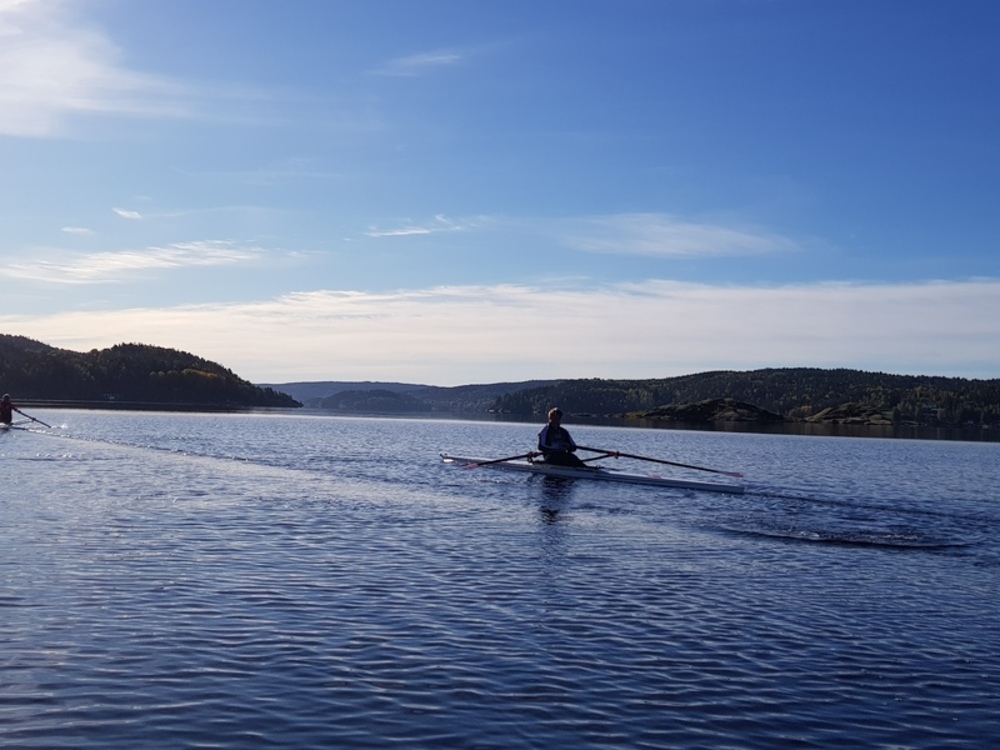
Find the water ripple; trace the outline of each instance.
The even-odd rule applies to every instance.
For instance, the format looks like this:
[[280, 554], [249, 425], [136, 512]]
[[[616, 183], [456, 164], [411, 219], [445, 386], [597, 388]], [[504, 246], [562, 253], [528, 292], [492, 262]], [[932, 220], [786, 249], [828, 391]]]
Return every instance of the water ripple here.
[[[347, 444], [382, 446], [387, 439], [440, 448], [456, 429], [510, 456], [513, 428], [371, 422], [347, 423], [289, 421], [268, 432], [250, 417], [106, 416], [108, 437], [74, 441], [72, 453], [54, 449], [45, 434], [4, 445], [7, 479], [0, 496], [0, 617], [0, 743], [13, 747], [133, 748], [138, 747], [665, 748], [988, 747], [1000, 730], [1000, 643], [994, 506], [973, 486], [925, 500], [889, 489], [886, 466], [917, 471], [901, 454], [867, 464], [869, 452], [835, 443], [826, 462], [815, 457], [816, 443], [698, 435], [679, 448], [740, 454], [764, 466], [773, 454], [801, 468], [844, 460], [843, 482], [734, 498], [626, 487], [537, 482], [496, 472], [449, 472], [415, 448], [393, 466]], [[919, 446], [919, 461], [933, 468], [966, 460], [952, 448], [940, 457]], [[984, 449], [974, 447], [967, 461], [980, 464]], [[649, 436], [650, 441], [680, 441], [677, 434]], [[177, 434], [197, 443], [181, 451]], [[609, 443], [606, 431], [587, 442]]]

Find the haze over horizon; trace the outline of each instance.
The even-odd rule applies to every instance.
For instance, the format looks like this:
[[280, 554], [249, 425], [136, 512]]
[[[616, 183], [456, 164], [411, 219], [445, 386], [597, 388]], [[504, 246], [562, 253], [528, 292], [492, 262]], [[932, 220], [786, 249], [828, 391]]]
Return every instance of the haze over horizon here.
[[180, 349], [222, 364], [252, 382], [381, 381], [443, 386], [567, 378], [659, 378], [717, 370], [813, 367], [982, 378], [1000, 378], [1000, 102], [993, 92], [1000, 67], [1000, 4], [987, 0], [815, 0], [617, 0], [526, 2], [307, 0], [0, 0], [0, 218], [0, 277], [5, 283], [0, 331], [79, 351], [131, 342]]

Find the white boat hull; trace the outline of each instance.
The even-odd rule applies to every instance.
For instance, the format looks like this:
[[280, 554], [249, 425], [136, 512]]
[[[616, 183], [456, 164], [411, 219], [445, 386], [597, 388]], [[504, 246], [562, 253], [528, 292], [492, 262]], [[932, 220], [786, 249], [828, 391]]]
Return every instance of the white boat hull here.
[[694, 490], [742, 494], [745, 488], [741, 485], [700, 481], [654, 475], [625, 472], [603, 466], [571, 467], [524, 460], [516, 460], [492, 462], [490, 459], [452, 456], [447, 454], [441, 454], [442, 459], [446, 462], [469, 466], [480, 465], [484, 468], [490, 468], [531, 473], [560, 478], [605, 481]]

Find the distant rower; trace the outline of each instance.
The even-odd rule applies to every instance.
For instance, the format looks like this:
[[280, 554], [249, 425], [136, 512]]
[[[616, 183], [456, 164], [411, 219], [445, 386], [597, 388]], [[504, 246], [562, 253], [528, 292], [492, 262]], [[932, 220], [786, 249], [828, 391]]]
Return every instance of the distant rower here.
[[4, 394], [0, 403], [0, 423], [10, 425], [13, 420], [13, 412], [16, 411], [22, 413], [11, 401], [9, 394]]

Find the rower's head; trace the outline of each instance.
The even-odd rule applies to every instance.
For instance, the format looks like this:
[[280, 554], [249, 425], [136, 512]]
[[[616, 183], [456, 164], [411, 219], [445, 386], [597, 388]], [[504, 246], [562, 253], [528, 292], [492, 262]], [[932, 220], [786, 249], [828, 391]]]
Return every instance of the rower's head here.
[[556, 407], [549, 410], [547, 414], [548, 420], [551, 423], [558, 423], [562, 420], [563, 412], [557, 407]]

